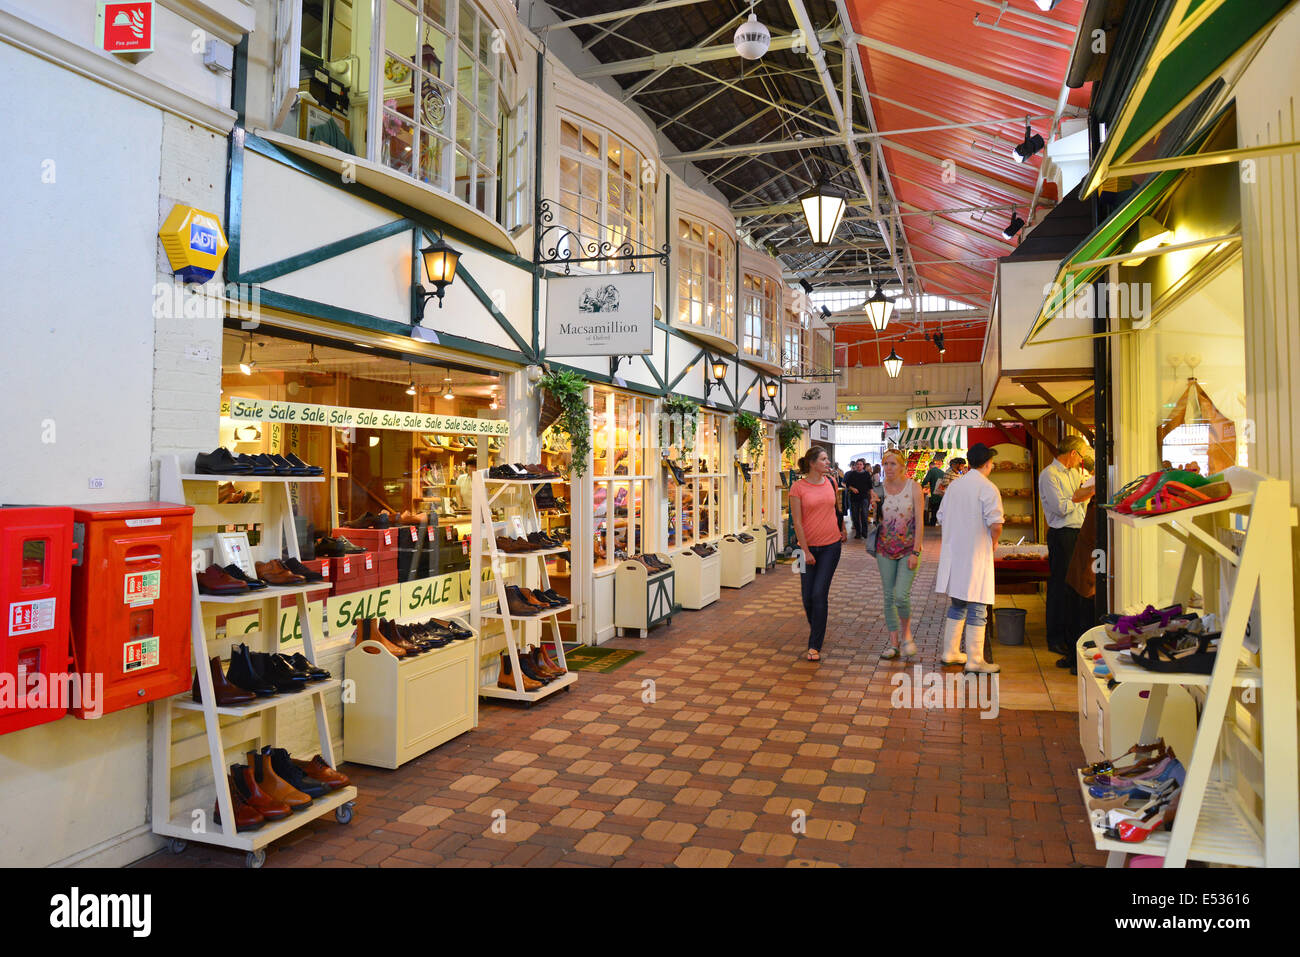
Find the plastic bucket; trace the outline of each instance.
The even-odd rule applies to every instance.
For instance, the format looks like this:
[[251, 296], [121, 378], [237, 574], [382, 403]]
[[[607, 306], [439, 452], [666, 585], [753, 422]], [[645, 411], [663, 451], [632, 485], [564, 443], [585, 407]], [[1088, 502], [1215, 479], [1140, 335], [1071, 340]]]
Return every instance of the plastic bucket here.
[[1025, 625], [1027, 610], [1018, 608], [995, 608], [994, 612], [997, 641], [1003, 645], [1023, 645], [1025, 638]]

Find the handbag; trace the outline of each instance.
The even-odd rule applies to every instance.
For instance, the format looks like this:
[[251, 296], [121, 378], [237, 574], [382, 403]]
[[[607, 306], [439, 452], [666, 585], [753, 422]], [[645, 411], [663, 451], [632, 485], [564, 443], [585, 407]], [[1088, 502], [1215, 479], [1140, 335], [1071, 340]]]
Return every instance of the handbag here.
[[876, 505], [876, 514], [875, 519], [868, 531], [865, 537], [865, 544], [866, 552], [871, 555], [875, 555], [877, 551], [881, 517], [882, 513], [882, 502], [878, 499]]

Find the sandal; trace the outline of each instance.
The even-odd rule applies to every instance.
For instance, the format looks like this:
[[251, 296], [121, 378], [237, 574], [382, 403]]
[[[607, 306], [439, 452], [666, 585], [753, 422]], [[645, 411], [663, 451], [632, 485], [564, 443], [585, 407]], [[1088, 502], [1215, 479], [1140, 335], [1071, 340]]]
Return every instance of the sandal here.
[[883, 660], [892, 660], [898, 658], [900, 655], [900, 648], [894, 645], [888, 645], [881, 653], [879, 657]]
[[806, 656], [806, 660], [811, 661], [820, 661], [820, 655], [818, 651], [814, 649], [808, 649]]
[[913, 658], [917, 656], [920, 651], [914, 641], [908, 639], [902, 646], [899, 653], [905, 658]]
[[1166, 747], [1162, 737], [1150, 745], [1136, 744], [1116, 758], [1104, 760], [1093, 764], [1080, 770], [1082, 774], [1089, 775], [1104, 773], [1114, 770], [1116, 762], [1130, 755], [1157, 753], [1165, 751]]
[[[1217, 641], [1221, 633], [1211, 633], [1194, 636], [1184, 632], [1163, 635], [1164, 640], [1149, 640], [1140, 654], [1129, 652], [1134, 664], [1151, 671], [1161, 673], [1177, 673], [1182, 672], [1207, 675], [1212, 674], [1217, 658], [1217, 646], [1211, 649], [1211, 642]], [[1179, 639], [1196, 638], [1195, 644], [1188, 643], [1179, 648]]]

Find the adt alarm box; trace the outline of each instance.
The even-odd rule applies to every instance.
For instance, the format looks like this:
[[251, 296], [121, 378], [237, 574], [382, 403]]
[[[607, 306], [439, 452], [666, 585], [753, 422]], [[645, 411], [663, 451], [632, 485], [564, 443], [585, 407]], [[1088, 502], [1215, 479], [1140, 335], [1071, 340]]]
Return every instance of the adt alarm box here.
[[[192, 506], [156, 502], [73, 506], [74, 527], [83, 532], [82, 559], [72, 574], [72, 647], [77, 670], [103, 680], [102, 709], [103, 714], [183, 692], [191, 687], [190, 671]], [[96, 717], [85, 708], [71, 707], [70, 712], [78, 717]]]
[[69, 620], [69, 587], [73, 556], [73, 514], [68, 507], [1, 507], [0, 512], [0, 628], [0, 733], [7, 733], [61, 718], [68, 712]]

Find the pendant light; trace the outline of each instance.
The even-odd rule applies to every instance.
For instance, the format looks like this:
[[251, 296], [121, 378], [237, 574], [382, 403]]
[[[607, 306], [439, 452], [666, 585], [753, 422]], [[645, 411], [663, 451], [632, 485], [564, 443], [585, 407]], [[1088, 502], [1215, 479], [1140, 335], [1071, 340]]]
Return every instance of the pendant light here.
[[444, 395], [441, 397], [446, 400], [451, 400], [455, 398], [452, 386], [452, 381], [449, 375], [444, 380], [445, 390]]
[[751, 3], [750, 12], [747, 20], [738, 27], [733, 37], [733, 41], [736, 51], [745, 60], [756, 60], [762, 57], [770, 48], [771, 38], [770, 32], [766, 26], [757, 20], [756, 16], [753, 12], [753, 3]]
[[831, 242], [843, 216], [846, 203], [845, 198], [832, 188], [824, 178], [819, 185], [799, 198], [808, 228], [811, 241], [814, 245], [826, 245]]
[[893, 347], [891, 345], [891, 353], [882, 361], [887, 374], [891, 378], [897, 378], [904, 363], [903, 359], [897, 355]]
[[412, 364], [408, 362], [408, 372], [409, 384], [404, 393], [409, 396], [416, 396], [418, 391], [413, 378], [413, 368]]
[[865, 304], [865, 309], [873, 327], [878, 333], [886, 328], [894, 308], [893, 301], [885, 296], [881, 283], [877, 282], [875, 291]]
[[251, 375], [256, 364], [253, 358], [253, 344], [252, 335], [250, 334], [243, 347], [239, 363], [239, 367], [242, 374], [247, 375]]
[[320, 361], [316, 355], [314, 342], [309, 347], [309, 354], [306, 360], [306, 364], [311, 365], [315, 365], [320, 364]]

